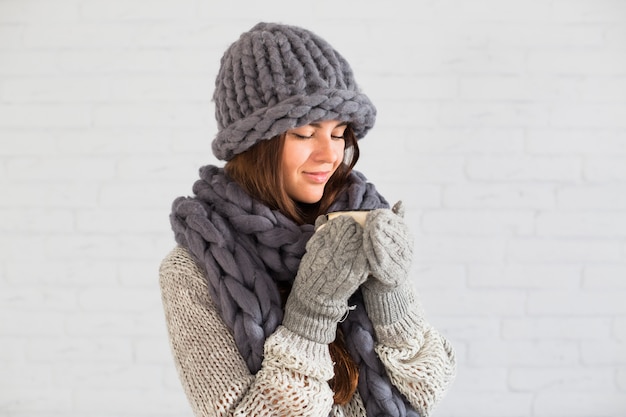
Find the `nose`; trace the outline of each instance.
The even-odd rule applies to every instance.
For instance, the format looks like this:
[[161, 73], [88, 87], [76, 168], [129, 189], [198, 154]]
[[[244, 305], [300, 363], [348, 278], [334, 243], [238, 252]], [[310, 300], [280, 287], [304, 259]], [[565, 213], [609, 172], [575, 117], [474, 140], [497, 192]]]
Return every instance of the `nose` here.
[[319, 139], [316, 142], [315, 157], [319, 162], [335, 163], [339, 157], [338, 153], [338, 149], [339, 143], [333, 140], [330, 134], [326, 135], [320, 135]]

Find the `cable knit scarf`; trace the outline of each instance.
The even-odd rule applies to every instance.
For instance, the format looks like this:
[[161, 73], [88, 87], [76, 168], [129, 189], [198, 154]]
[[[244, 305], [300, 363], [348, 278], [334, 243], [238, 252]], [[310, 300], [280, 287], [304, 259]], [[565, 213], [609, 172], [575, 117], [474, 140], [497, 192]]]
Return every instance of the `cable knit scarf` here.
[[[207, 166], [200, 169], [200, 178], [193, 186], [194, 197], [180, 197], [175, 200], [170, 218], [177, 243], [186, 248], [205, 270], [210, 294], [227, 326], [232, 330], [236, 344], [251, 373], [256, 373], [261, 367], [265, 339], [282, 323], [283, 312], [277, 282], [292, 282], [295, 277], [308, 240], [315, 230], [312, 225], [298, 225], [285, 216], [253, 199], [224, 174], [223, 168]], [[349, 302], [356, 307], [341, 325], [346, 338], [347, 348], [360, 369], [358, 388], [369, 416], [419, 416], [390, 382], [383, 365], [374, 350], [374, 330], [365, 310], [359, 290]], [[331, 207], [331, 211], [385, 208], [389, 205], [362, 174], [353, 171], [348, 188]]]

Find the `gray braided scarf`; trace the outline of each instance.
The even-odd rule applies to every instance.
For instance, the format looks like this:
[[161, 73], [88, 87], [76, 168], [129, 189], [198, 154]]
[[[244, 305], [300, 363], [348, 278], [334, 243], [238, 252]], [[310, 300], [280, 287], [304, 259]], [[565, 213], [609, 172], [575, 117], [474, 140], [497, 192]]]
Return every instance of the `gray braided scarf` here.
[[[314, 232], [313, 225], [298, 225], [276, 210], [272, 210], [252, 198], [224, 174], [223, 169], [212, 165], [200, 168], [200, 178], [193, 186], [194, 197], [179, 197], [174, 202], [170, 219], [177, 243], [189, 251], [206, 273], [210, 294], [227, 326], [231, 329], [237, 346], [251, 373], [256, 373], [261, 367], [264, 343], [282, 322], [283, 312], [277, 282], [293, 282], [308, 240]], [[358, 388], [369, 416], [415, 417], [419, 416], [388, 378], [384, 366], [374, 351], [374, 329], [366, 313], [361, 295], [359, 290], [349, 302], [356, 307], [341, 324], [348, 350], [360, 369]], [[388, 203], [360, 173], [353, 171], [347, 188], [333, 205], [329, 211], [352, 210], [367, 210], [388, 207]]]

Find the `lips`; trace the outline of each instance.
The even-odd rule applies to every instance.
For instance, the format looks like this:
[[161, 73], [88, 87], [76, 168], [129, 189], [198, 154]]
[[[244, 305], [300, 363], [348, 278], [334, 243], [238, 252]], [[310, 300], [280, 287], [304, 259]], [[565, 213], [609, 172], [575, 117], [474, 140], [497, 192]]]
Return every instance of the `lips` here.
[[324, 172], [305, 172], [303, 173], [306, 178], [307, 178], [312, 182], [321, 184], [326, 183], [330, 176], [330, 172], [326, 171], [322, 171]]

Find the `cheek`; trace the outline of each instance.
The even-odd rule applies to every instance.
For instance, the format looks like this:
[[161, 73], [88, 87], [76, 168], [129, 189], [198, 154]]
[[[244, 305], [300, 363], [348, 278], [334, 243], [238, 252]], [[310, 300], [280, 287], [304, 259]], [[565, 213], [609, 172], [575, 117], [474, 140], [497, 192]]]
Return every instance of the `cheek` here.
[[281, 159], [284, 172], [287, 172], [294, 169], [303, 163], [307, 158], [307, 151], [305, 147], [295, 144], [291, 142], [287, 142], [283, 150], [283, 154]]

